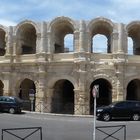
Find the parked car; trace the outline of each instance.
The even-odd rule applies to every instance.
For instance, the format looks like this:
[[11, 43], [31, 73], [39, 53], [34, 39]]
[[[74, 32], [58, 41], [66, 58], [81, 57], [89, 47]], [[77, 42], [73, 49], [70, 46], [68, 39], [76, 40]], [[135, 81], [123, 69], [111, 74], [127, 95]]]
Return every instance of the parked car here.
[[121, 101], [115, 102], [107, 106], [101, 107], [97, 107], [96, 111], [96, 115], [98, 120], [108, 121], [115, 118], [116, 119], [130, 119], [136, 121], [138, 121], [140, 118], [140, 101], [127, 100], [125, 101]]
[[22, 100], [19, 99], [21, 98], [9, 96], [0, 96], [0, 111], [3, 112], [8, 112], [12, 114], [17, 113], [21, 113], [22, 107]]

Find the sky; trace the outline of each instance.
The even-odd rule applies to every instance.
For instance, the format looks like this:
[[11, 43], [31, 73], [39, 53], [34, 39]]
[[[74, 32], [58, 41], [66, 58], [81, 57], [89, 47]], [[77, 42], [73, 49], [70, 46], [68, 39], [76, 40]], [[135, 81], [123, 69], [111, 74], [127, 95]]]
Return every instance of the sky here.
[[18, 24], [18, 23], [27, 19], [35, 21], [50, 21], [59, 16], [67, 16], [73, 19], [78, 20], [91, 20], [100, 16], [111, 19], [113, 21], [119, 23], [123, 23], [127, 24], [132, 21], [136, 20], [140, 20], [140, 0], [0, 0], [0, 24], [7, 26], [12, 26]]

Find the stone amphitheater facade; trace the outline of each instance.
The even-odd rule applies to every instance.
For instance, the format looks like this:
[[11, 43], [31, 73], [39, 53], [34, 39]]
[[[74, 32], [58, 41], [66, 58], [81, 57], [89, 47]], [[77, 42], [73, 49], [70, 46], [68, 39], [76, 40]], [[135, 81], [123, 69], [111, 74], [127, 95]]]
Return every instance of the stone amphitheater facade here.
[[[34, 111], [53, 113], [65, 113], [85, 115], [88, 114], [92, 114], [93, 110], [93, 104], [92, 89], [94, 85], [99, 85], [99, 97], [97, 100], [97, 105], [107, 105], [114, 101], [125, 100], [140, 100], [140, 21], [133, 21], [128, 24], [116, 23], [106, 18], [102, 17], [96, 18], [89, 21], [81, 20], [74, 20], [68, 17], [63, 17], [58, 17], [50, 21], [37, 22], [26, 20], [21, 22], [15, 26], [6, 27], [2, 25], [0, 27], [0, 95], [7, 95], [18, 96], [25, 101], [25, 109], [30, 110], [30, 105], [27, 104], [30, 100], [29, 96], [31, 92], [35, 95], [34, 106]], [[107, 47], [105, 53], [98, 53], [93, 51], [93, 38], [98, 34], [103, 34], [107, 39]], [[73, 52], [69, 52], [64, 44], [64, 37], [68, 34], [73, 34]], [[128, 54], [128, 37], [131, 37], [133, 41], [133, 55]]]

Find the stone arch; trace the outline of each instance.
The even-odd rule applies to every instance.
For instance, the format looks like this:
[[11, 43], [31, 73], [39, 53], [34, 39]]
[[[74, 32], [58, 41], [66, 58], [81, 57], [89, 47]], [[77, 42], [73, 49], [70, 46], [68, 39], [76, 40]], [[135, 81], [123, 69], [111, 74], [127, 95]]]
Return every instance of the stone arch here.
[[126, 31], [128, 35], [128, 37], [130, 37], [131, 38], [133, 42], [133, 47], [132, 45], [133, 49], [133, 54], [136, 55], [140, 55], [140, 44], [139, 46], [140, 42], [139, 39], [140, 41], [140, 21], [134, 21], [130, 23], [126, 26]]
[[127, 99], [127, 94], [128, 90], [127, 92], [128, 88], [127, 90], [129, 84], [132, 83], [130, 82], [136, 79], [138, 79], [139, 81], [140, 77], [139, 75], [134, 75], [136, 76], [131, 76], [127, 77], [124, 83], [125, 83], [124, 88], [124, 92], [125, 90], [124, 94], [124, 98]]
[[[19, 88], [18, 86], [19, 89], [17, 95], [18, 96], [24, 101], [23, 106], [24, 109], [26, 110], [30, 110], [35, 111], [35, 104], [36, 98], [35, 100], [36, 94], [36, 86], [34, 81], [30, 79], [26, 78], [21, 80], [20, 78], [20, 83], [18, 84]], [[33, 105], [31, 109], [31, 105], [30, 94], [34, 95], [34, 101], [33, 99], [32, 105]]]
[[65, 79], [60, 79], [57, 81], [56, 82], [53, 87], [54, 90], [53, 91], [51, 106], [51, 112], [54, 113], [69, 114], [74, 114], [74, 86], [69, 80]]
[[96, 35], [101, 35], [105, 36], [107, 40], [105, 48], [107, 53], [113, 52], [112, 51], [111, 41], [112, 39], [112, 34], [114, 30], [115, 27], [112, 21], [103, 17], [101, 17], [91, 20], [87, 26], [87, 29], [89, 33], [90, 42], [90, 46], [91, 52], [94, 52], [94, 50], [93, 50], [95, 46], [93, 46], [94, 41], [92, 44], [92, 41]]
[[[74, 90], [78, 88], [78, 86], [75, 79], [70, 76], [62, 75], [64, 76], [61, 76], [50, 78], [46, 81], [48, 81], [47, 86], [46, 84], [48, 91], [50, 88], [51, 92], [47, 93], [51, 95], [46, 95], [49, 96], [51, 101], [52, 101], [51, 104], [49, 104], [51, 107], [50, 112], [57, 113], [62, 113], [66, 114], [66, 113], [70, 114], [74, 114], [74, 99], [75, 95]], [[66, 89], [69, 90], [68, 94], [66, 93]], [[63, 102], [60, 101], [63, 100]]]
[[90, 85], [90, 114], [92, 114], [94, 109], [93, 106], [94, 106], [93, 103], [94, 105], [94, 100], [92, 91], [95, 85], [98, 85], [99, 87], [99, 94], [97, 98], [97, 106], [103, 106], [111, 104], [112, 100], [112, 87], [111, 83], [107, 80], [103, 78], [98, 78], [100, 79], [97, 79], [93, 81], [92, 82]]
[[53, 31], [54, 26], [62, 22], [67, 22], [71, 25], [73, 30], [77, 30], [77, 27], [75, 23], [71, 18], [62, 16], [63, 17], [58, 17], [52, 20], [48, 26], [48, 30], [49, 32]]
[[127, 91], [126, 96], [126, 100], [140, 100], [140, 95], [139, 94], [140, 88], [139, 84], [140, 86], [140, 79], [136, 78], [132, 80], [128, 83], [126, 93]]
[[67, 17], [60, 17], [56, 18], [50, 23], [48, 27], [48, 31], [51, 32], [52, 36], [51, 40], [52, 39], [51, 43], [52, 42], [53, 47], [52, 49], [54, 53], [60, 53], [69, 52], [69, 50], [68, 46], [65, 46], [65, 36], [70, 35], [72, 35], [73, 37], [72, 46], [70, 47], [73, 47], [72, 51], [73, 49], [74, 51], [74, 45], [75, 47], [74, 42], [74, 33], [76, 29], [76, 25], [73, 20]]
[[14, 34], [17, 35], [18, 35], [18, 31], [20, 27], [21, 28], [24, 24], [31, 24], [35, 29], [37, 34], [41, 32], [39, 26], [34, 22], [30, 20], [25, 20], [23, 21], [16, 25], [18, 26], [15, 27]]
[[58, 81], [60, 79], [66, 79], [71, 82], [74, 86], [75, 89], [78, 89], [78, 85], [75, 79], [70, 76], [64, 75], [62, 76], [58, 77], [60, 76], [56, 77], [50, 78], [47, 80], [48, 82], [46, 86], [51, 89], [52, 87], [53, 89], [53, 87], [57, 80]]
[[6, 52], [6, 48], [7, 34], [7, 30], [4, 26], [0, 25], [0, 56], [4, 56]]
[[32, 54], [36, 53], [37, 41], [37, 36], [39, 32], [38, 26], [33, 22], [28, 20], [27, 20], [25, 21], [24, 21], [20, 23], [17, 25], [14, 33], [15, 33], [17, 39], [16, 42], [17, 52], [15, 53], [20, 54]]

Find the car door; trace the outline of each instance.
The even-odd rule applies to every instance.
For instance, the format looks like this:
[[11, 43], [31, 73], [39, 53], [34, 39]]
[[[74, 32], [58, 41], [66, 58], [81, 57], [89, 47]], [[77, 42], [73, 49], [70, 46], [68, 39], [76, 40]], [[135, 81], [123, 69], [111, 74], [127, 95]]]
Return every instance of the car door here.
[[3, 96], [1, 97], [0, 98], [0, 109], [1, 111], [5, 111], [6, 102], [5, 101], [5, 97]]
[[113, 108], [112, 111], [112, 117], [119, 118], [124, 118], [125, 116], [125, 118], [129, 116], [129, 110], [127, 106], [127, 103], [125, 102], [118, 102], [120, 103], [116, 103]]
[[0, 97], [0, 111], [2, 111], [2, 105], [3, 101], [2, 97]]

